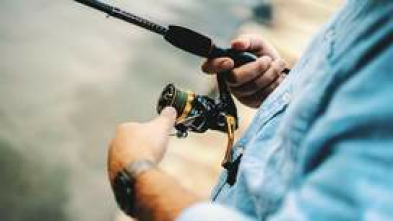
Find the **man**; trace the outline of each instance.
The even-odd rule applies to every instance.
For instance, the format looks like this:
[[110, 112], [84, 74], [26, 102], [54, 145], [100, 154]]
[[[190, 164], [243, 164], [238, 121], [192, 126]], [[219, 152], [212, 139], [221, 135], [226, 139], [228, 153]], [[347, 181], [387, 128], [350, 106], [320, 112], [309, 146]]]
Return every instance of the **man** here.
[[[158, 118], [144, 124], [128, 123], [119, 127], [109, 150], [108, 169], [112, 185], [119, 172], [124, 171], [131, 177], [135, 216], [142, 220], [179, 220], [183, 221], [222, 220], [393, 220], [393, 210], [393, 95], [393, 2], [386, 0], [349, 0], [345, 5], [317, 35], [301, 59], [287, 77], [279, 74], [284, 67], [283, 62], [274, 50], [256, 36], [247, 36], [234, 40], [232, 47], [238, 50], [254, 52], [260, 57], [257, 61], [232, 70], [233, 81], [230, 86], [233, 93], [241, 102], [251, 107], [260, 107], [250, 128], [234, 147], [232, 160], [242, 156], [235, 185], [227, 184], [227, 171], [223, 172], [212, 196], [212, 202], [202, 202], [155, 166], [164, 156], [169, 133], [173, 126], [176, 114], [174, 109], [166, 108]], [[203, 70], [210, 73], [233, 68], [233, 62], [225, 57], [205, 62]]]

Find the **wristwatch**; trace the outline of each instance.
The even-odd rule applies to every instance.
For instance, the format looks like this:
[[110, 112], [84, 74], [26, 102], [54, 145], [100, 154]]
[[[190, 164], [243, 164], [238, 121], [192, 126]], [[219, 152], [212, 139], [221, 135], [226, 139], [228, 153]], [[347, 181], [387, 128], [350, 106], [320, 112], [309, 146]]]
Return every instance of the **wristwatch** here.
[[138, 160], [140, 161], [133, 162], [129, 164], [121, 171], [117, 174], [113, 182], [112, 188], [114, 193], [115, 199], [118, 205], [123, 212], [128, 215], [135, 218], [137, 214], [137, 209], [135, 205], [136, 204], [135, 199], [135, 186], [136, 178], [143, 173], [151, 169], [156, 167], [156, 165], [153, 161], [149, 160]]

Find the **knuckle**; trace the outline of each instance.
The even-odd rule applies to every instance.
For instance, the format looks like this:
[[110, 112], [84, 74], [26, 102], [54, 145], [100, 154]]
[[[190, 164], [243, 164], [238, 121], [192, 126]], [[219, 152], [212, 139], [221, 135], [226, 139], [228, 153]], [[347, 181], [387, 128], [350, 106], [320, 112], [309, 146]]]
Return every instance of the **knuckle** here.
[[262, 56], [261, 59], [263, 59], [267, 64], [271, 64], [273, 61], [273, 59], [269, 56]]
[[220, 67], [221, 61], [222, 63], [221, 59], [214, 59], [213, 61], [212, 59], [212, 63], [211, 67], [215, 68]]
[[238, 41], [249, 41], [247, 40], [251, 39], [251, 35], [249, 34], [242, 34], [240, 35], [233, 40]]
[[269, 74], [264, 76], [265, 80], [269, 83], [274, 82], [272, 81], [276, 80], [276, 76], [273, 74]]
[[272, 64], [273, 69], [277, 74], [280, 73], [281, 73], [285, 66], [283, 61], [281, 59], [279, 60], [275, 60], [277, 61], [273, 62], [273, 66]]
[[216, 59], [214, 60], [213, 60], [210, 66], [210, 70], [209, 68], [210, 73], [213, 73], [220, 72], [222, 68], [222, 63], [224, 62], [220, 61], [222, 60]]
[[120, 132], [128, 130], [133, 129], [136, 127], [137, 127], [138, 123], [121, 123], [123, 124], [119, 124], [116, 129], [117, 132]]
[[265, 72], [266, 71], [268, 67], [270, 62], [269, 61], [267, 58], [263, 57], [262, 58], [258, 60], [257, 64], [257, 68], [259, 73], [261, 72]]
[[251, 79], [252, 79], [254, 75], [252, 70], [246, 69], [236, 69], [238, 70], [234, 70], [232, 76], [233, 74], [234, 82], [237, 85], [235, 86], [239, 86], [247, 82]]
[[239, 83], [239, 76], [243, 75], [241, 74], [243, 73], [241, 68], [236, 68], [238, 69], [233, 69], [231, 72], [231, 79], [232, 83], [236, 84]]

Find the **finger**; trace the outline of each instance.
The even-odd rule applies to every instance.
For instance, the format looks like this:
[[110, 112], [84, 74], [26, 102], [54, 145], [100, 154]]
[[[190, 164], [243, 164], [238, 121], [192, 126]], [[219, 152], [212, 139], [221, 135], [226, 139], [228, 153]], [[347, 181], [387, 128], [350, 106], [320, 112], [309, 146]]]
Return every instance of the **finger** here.
[[275, 80], [280, 76], [273, 72], [267, 72], [258, 78], [254, 80], [237, 87], [230, 87], [231, 92], [237, 97], [242, 97], [249, 96], [255, 93], [260, 90], [265, 88], [275, 81]]
[[238, 68], [234, 69], [228, 79], [228, 85], [232, 87], [237, 87], [253, 80], [257, 78], [265, 72], [270, 67], [271, 59], [271, 58], [267, 56], [263, 56], [254, 62], [247, 64], [244, 65]]
[[[270, 67], [265, 74], [268, 76], [272, 77], [275, 79], [277, 79], [277, 77], [281, 76], [286, 64], [284, 60], [280, 59], [276, 59], [276, 60], [272, 62]], [[274, 77], [272, 76], [276, 76]]]
[[253, 35], [243, 35], [238, 38], [233, 40], [231, 43], [232, 48], [238, 50], [254, 52], [258, 52], [263, 50], [264, 46], [266, 45], [264, 41], [260, 38], [258, 38]]
[[249, 96], [242, 97], [238, 97], [238, 100], [242, 103], [250, 107], [257, 108], [258, 108], [263, 101], [283, 82], [287, 75], [285, 74], [280, 74], [280, 76], [273, 82], [265, 88], [260, 90]]
[[232, 69], [234, 67], [234, 63], [232, 59], [228, 58], [219, 58], [215, 59], [210, 59], [205, 62], [202, 66], [202, 71], [206, 73], [217, 73]]
[[164, 133], [169, 133], [172, 129], [175, 124], [177, 115], [177, 112], [175, 108], [171, 107], [168, 107], [164, 108], [159, 116], [151, 122], [153, 123], [155, 128], [156, 128]]
[[260, 90], [253, 94], [249, 96], [243, 97], [239, 97], [238, 100], [242, 103], [250, 107], [254, 108], [258, 108], [265, 99], [278, 87], [285, 78], [286, 76], [285, 74], [281, 74], [277, 79], [265, 88]]
[[285, 66], [282, 61], [278, 60], [275, 60], [270, 66], [267, 71], [258, 76], [257, 78], [238, 86], [229, 85], [232, 92], [235, 96], [240, 97], [248, 96], [255, 93], [259, 90], [265, 88], [273, 82], [279, 77], [283, 70]]
[[260, 56], [269, 56], [273, 59], [278, 59], [279, 57], [278, 53], [263, 39], [259, 37], [257, 37], [253, 35], [243, 35], [238, 38], [233, 40], [231, 43], [232, 48], [236, 50], [253, 52], [255, 55]]
[[240, 37], [235, 39], [231, 41], [231, 45], [232, 49], [238, 50], [241, 51], [250, 51], [251, 49], [250, 50], [251, 41], [249, 37], [244, 36], [240, 36]]
[[273, 82], [265, 88], [266, 93], [269, 95], [280, 85], [285, 78], [287, 76], [284, 74], [280, 74], [280, 76]]

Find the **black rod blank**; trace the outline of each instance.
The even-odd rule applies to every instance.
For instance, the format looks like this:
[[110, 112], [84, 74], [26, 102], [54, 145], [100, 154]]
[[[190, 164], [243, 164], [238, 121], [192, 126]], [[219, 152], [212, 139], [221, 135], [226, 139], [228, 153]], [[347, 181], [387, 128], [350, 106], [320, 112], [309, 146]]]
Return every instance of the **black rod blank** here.
[[74, 0], [77, 2], [101, 11], [111, 16], [143, 28], [156, 33], [162, 35], [167, 42], [178, 48], [195, 55], [206, 58], [229, 57], [233, 59], [237, 67], [249, 62], [255, 61], [256, 57], [252, 54], [247, 52], [241, 52], [230, 49], [224, 49], [216, 46], [210, 38], [192, 30], [184, 27], [174, 25], [170, 25], [167, 27], [157, 24], [113, 6], [101, 2], [96, 0]]
[[112, 17], [114, 17], [124, 21], [141, 27], [161, 35], [165, 36], [165, 35], [168, 30], [168, 28], [157, 24], [150, 21], [146, 19], [140, 17], [107, 4], [94, 0], [74, 0], [77, 2], [96, 9], [105, 13]]

